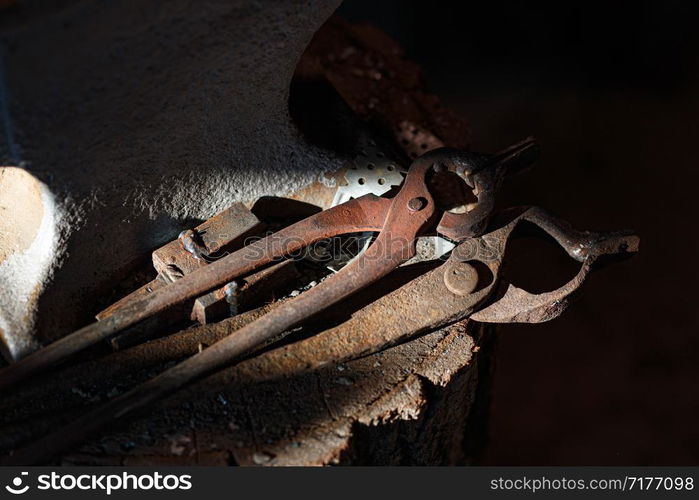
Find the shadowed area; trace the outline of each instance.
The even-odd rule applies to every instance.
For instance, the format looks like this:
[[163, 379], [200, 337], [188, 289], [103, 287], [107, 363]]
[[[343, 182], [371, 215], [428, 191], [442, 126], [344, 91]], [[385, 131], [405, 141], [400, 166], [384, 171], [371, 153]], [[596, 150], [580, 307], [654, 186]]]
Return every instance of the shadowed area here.
[[[693, 260], [699, 247], [693, 221], [697, 179], [696, 121], [699, 111], [696, 16], [694, 6], [685, 2], [544, 2], [535, 4], [504, 0], [492, 2], [432, 2], [427, 9], [419, 2], [383, 2], [379, 5], [362, 0], [346, 3], [344, 13], [353, 20], [367, 19], [378, 24], [407, 46], [407, 53], [423, 66], [431, 88], [471, 121], [474, 150], [494, 150], [531, 133], [542, 145], [542, 157], [533, 170], [506, 184], [499, 205], [536, 204], [552, 210], [578, 227], [606, 229], [631, 226], [642, 238], [641, 252], [632, 259], [592, 276], [568, 311], [550, 324], [501, 327], [495, 376], [489, 444], [483, 463], [500, 465], [695, 464], [699, 461], [699, 432], [694, 422], [699, 406], [696, 385], [699, 369], [699, 320], [692, 287], [698, 277]], [[570, 272], [568, 257], [552, 251], [546, 260], [525, 258], [517, 278], [533, 287]]]

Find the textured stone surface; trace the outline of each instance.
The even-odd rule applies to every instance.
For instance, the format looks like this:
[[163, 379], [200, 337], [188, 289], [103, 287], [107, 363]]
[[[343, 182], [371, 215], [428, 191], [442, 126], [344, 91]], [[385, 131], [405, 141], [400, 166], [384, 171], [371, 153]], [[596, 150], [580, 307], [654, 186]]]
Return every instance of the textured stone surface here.
[[[51, 259], [51, 273], [36, 279], [35, 288], [42, 291], [38, 308], [28, 306], [24, 315], [37, 318], [39, 339], [45, 343], [89, 321], [96, 312], [95, 297], [109, 290], [111, 282], [187, 225], [213, 215], [235, 201], [253, 199], [262, 194], [282, 194], [305, 185], [325, 171], [337, 169], [342, 163], [330, 153], [305, 144], [289, 117], [287, 106], [288, 89], [297, 61], [315, 31], [340, 1], [210, 1], [176, 0], [144, 2], [122, 0], [117, 2], [72, 2], [2, 28], [9, 41], [5, 69], [19, 149], [28, 171], [46, 184], [55, 197], [62, 217], [56, 221], [57, 247]], [[31, 321], [4, 334], [18, 338], [31, 335]], [[0, 306], [14, 302], [11, 282], [0, 291]]]
[[51, 266], [56, 236], [55, 226], [56, 220], [54, 200], [46, 186], [25, 170], [17, 167], [0, 167], [0, 287], [3, 299], [0, 303], [0, 352], [8, 358], [35, 348], [36, 344], [31, 336], [22, 333], [28, 332], [33, 326], [34, 322], [32, 311], [36, 308], [42, 280], [46, 278]]

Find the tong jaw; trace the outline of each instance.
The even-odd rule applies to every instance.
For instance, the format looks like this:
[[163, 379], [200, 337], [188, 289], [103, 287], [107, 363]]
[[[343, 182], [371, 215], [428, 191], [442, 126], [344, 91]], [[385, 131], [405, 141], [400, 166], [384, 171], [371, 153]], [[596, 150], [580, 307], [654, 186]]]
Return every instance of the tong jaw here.
[[[599, 232], [579, 231], [574, 229], [567, 223], [538, 207], [519, 209], [521, 213], [505, 225], [478, 238], [467, 240], [455, 248], [445, 266], [444, 279], [448, 289], [453, 293], [474, 293], [480, 290], [487, 290], [488, 294], [493, 291], [496, 284], [501, 292], [498, 299], [470, 315], [473, 320], [491, 323], [540, 323], [556, 318], [566, 309], [570, 297], [581, 285], [601, 256], [620, 256], [637, 252], [639, 245], [639, 237], [630, 231]], [[501, 268], [508, 241], [512, 238], [517, 227], [524, 221], [534, 224], [550, 236], [574, 259], [583, 264], [574, 278], [556, 290], [539, 294], [533, 294], [504, 281], [501, 276]]]
[[466, 213], [444, 212], [437, 226], [437, 232], [448, 239], [459, 241], [481, 235], [486, 228], [490, 217], [494, 211], [496, 195], [506, 174], [529, 166], [538, 158], [539, 148], [534, 139], [530, 137], [493, 155], [488, 155], [445, 148], [434, 150], [422, 156], [419, 160], [432, 163], [433, 174], [445, 170], [456, 174], [470, 187], [477, 201], [474, 208]]

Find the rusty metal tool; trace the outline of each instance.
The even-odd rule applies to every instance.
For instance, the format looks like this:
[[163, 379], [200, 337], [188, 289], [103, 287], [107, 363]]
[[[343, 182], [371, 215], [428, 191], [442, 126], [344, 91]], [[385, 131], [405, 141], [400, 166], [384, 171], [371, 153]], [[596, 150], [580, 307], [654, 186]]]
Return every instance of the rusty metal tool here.
[[[195, 227], [181, 232], [176, 239], [155, 250], [152, 254], [153, 267], [158, 272], [157, 277], [98, 313], [95, 319], [102, 320], [112, 315], [134, 300], [163, 287], [241, 247], [253, 238], [258, 238], [268, 226], [257, 218], [255, 214], [242, 203], [234, 203], [226, 209]], [[127, 348], [153, 338], [155, 332], [160, 332], [184, 321], [195, 321], [203, 325], [256, 307], [273, 298], [277, 291], [300, 277], [294, 262], [289, 260], [271, 266], [229, 283], [202, 296], [184, 302], [119, 333], [110, 339], [111, 347], [116, 350]]]
[[[360, 309], [344, 323], [297, 342], [293, 347], [285, 346], [262, 353], [249, 370], [245, 361], [239, 366], [239, 376], [258, 381], [281, 376], [289, 377], [370, 354], [413, 337], [469, 318], [481, 322], [519, 322], [536, 323], [554, 319], [566, 309], [570, 295], [576, 291], [601, 257], [631, 254], [638, 250], [639, 238], [630, 231], [600, 232], [578, 231], [540, 208], [524, 207], [501, 214], [495, 228], [481, 236], [467, 239], [458, 245], [445, 263]], [[206, 352], [222, 344], [234, 344], [238, 334], [257, 322], [247, 324], [210, 348], [98, 408], [87, 413], [60, 430], [16, 451], [9, 461], [24, 464], [48, 458], [73, 444], [83, 441], [93, 433], [189, 380]], [[567, 283], [555, 290], [538, 294], [529, 293], [509, 283], [500, 275], [508, 244], [523, 221], [536, 225], [553, 239], [574, 259], [582, 263], [579, 272]], [[419, 307], [422, 314], [412, 314]]]
[[[290, 377], [371, 354], [414, 337], [466, 319], [487, 323], [539, 323], [555, 319], [567, 308], [570, 298], [580, 287], [588, 275], [603, 258], [628, 256], [638, 251], [639, 239], [632, 231], [589, 232], [575, 230], [567, 223], [538, 207], [520, 207], [503, 212], [487, 233], [460, 243], [445, 263], [425, 273], [358, 310], [343, 323], [298, 341], [266, 352], [249, 361], [243, 361], [238, 368], [238, 377], [258, 381], [282, 377]], [[562, 247], [569, 256], [581, 264], [577, 274], [557, 289], [537, 294], [528, 292], [509, 283], [502, 273], [508, 242], [517, 237], [524, 222], [535, 225]], [[413, 314], [418, 308], [425, 313]]]
[[[0, 371], [0, 389], [5, 388], [40, 370], [44, 369], [89, 346], [189, 298], [201, 295], [234, 279], [248, 274], [318, 240], [342, 234], [370, 231], [379, 232], [377, 238], [361, 257], [333, 276], [237, 333], [234, 340], [217, 344], [186, 362], [185, 372], [201, 374], [220, 366], [239, 354], [299, 323], [307, 316], [328, 306], [375, 281], [414, 255], [416, 236], [435, 231], [453, 239], [460, 240], [479, 234], [485, 226], [492, 210], [494, 195], [506, 171], [530, 163], [538, 149], [533, 139], [528, 139], [495, 155], [487, 156], [446, 149], [437, 150], [426, 154], [414, 161], [399, 192], [391, 199], [368, 195], [342, 204], [303, 220], [207, 265], [152, 293], [136, 299], [102, 321], [89, 325]], [[439, 208], [427, 184], [437, 175], [447, 171], [458, 175], [472, 187], [478, 202], [471, 212], [459, 214], [451, 213]]]
[[[308, 345], [302, 352], [312, 352], [309, 359], [283, 355], [285, 347], [263, 354], [290, 374], [314, 369], [374, 352], [418, 334], [468, 318], [485, 322], [542, 322], [558, 316], [566, 307], [568, 296], [576, 290], [601, 256], [636, 252], [639, 239], [630, 232], [595, 233], [576, 231], [539, 208], [510, 210], [500, 216], [498, 226], [486, 234], [477, 236], [491, 212], [474, 210], [476, 217], [468, 219], [467, 214], [454, 218], [442, 216], [437, 227], [447, 227], [451, 234], [463, 235], [458, 245], [444, 264], [362, 309], [345, 323], [302, 341]], [[347, 296], [357, 289], [385, 275], [414, 254], [414, 242], [418, 235], [437, 223], [436, 202], [428, 188], [428, 173], [467, 167], [473, 172], [475, 158], [467, 158], [452, 151], [441, 151], [424, 157], [414, 163], [402, 189], [385, 210], [385, 223], [376, 240], [363, 255], [340, 272], [306, 293], [279, 305], [268, 314], [245, 326], [198, 354], [74, 421], [65, 428], [19, 450], [10, 459], [17, 463], [26, 463], [48, 457], [100, 430], [103, 426], [124, 416], [202, 376], [228, 364], [234, 359], [302, 321], [307, 316]], [[537, 225], [562, 246], [570, 256], [583, 263], [579, 272], [571, 281], [554, 291], [535, 295], [508, 284], [501, 278], [501, 267], [508, 241], [523, 220]], [[505, 164], [518, 157], [533, 144], [516, 147], [498, 159], [483, 160], [487, 166], [470, 177], [478, 193], [491, 198]], [[418, 315], [405, 313], [418, 307], [424, 311]], [[369, 197], [353, 201], [371, 200], [372, 206], [381, 199]], [[376, 324], [375, 316], [384, 313], [380, 326]], [[345, 284], [337, 279], [349, 275]], [[492, 199], [478, 201], [492, 204]]]
[[[181, 232], [178, 238], [155, 250], [152, 254], [153, 266], [158, 273], [156, 278], [108, 307], [96, 315], [97, 320], [103, 320], [111, 316], [134, 300], [149, 294], [216, 260], [222, 256], [242, 247], [249, 237], [260, 235], [267, 227], [252, 212], [241, 203], [234, 204], [194, 228]], [[168, 324], [189, 316], [195, 314], [193, 310], [199, 300], [209, 297], [199, 297], [184, 310], [173, 310], [172, 314], [162, 315], [161, 323]], [[197, 307], [200, 316], [206, 312], [206, 307]], [[211, 302], [206, 299], [204, 303]]]
[[[343, 303], [343, 310], [352, 311], [351, 316], [335, 326], [257, 355], [238, 364], [236, 369], [244, 380], [258, 380], [279, 377], [289, 377], [370, 354], [425, 332], [430, 332], [466, 318], [489, 323], [537, 323], [553, 319], [564, 311], [573, 292], [577, 290], [600, 257], [629, 255], [637, 251], [639, 239], [629, 231], [601, 232], [577, 231], [541, 208], [521, 207], [497, 214], [486, 233], [476, 238], [465, 240], [440, 267], [422, 266], [422, 272], [397, 288], [367, 303], [364, 298]], [[508, 242], [519, 236], [524, 222], [535, 225], [554, 240], [574, 259], [582, 263], [578, 273], [558, 289], [536, 294], [530, 293], [513, 286], [502, 273], [502, 264], [517, 265], [506, 257]], [[132, 355], [145, 365], [129, 365], [132, 370], [185, 358], [197, 352], [197, 343], [214, 344], [265, 313], [257, 312], [233, 319], [180, 332], [177, 340], [161, 339], [149, 349], [138, 348], [139, 354]], [[111, 377], [116, 380], [122, 377], [124, 353], [116, 353], [110, 356], [61, 369], [54, 378], [70, 385], [98, 386]], [[19, 394], [17, 405], [27, 405], [28, 400], [59, 390], [58, 386], [42, 381], [35, 391]], [[332, 312], [327, 310], [327, 318], [317, 318], [312, 322], [317, 326], [331, 322]], [[100, 372], [101, 364], [117, 371]], [[428, 310], [430, 314], [413, 314], [416, 309]], [[266, 311], [279, 306], [280, 302], [264, 307]], [[462, 292], [475, 286], [475, 291], [469, 294]], [[255, 368], [246, 369], [251, 363]]]

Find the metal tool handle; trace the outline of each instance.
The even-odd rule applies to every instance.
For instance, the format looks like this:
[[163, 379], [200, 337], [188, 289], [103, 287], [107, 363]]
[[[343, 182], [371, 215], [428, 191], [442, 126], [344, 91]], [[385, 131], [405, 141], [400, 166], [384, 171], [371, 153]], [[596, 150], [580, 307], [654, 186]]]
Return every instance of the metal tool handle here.
[[[9, 460], [14, 463], [29, 463], [49, 457], [70, 445], [82, 441], [105, 425], [173, 392], [186, 384], [233, 362], [236, 358], [296, 325], [309, 316], [326, 308], [383, 277], [414, 255], [417, 235], [432, 222], [436, 213], [434, 201], [425, 184], [425, 175], [430, 165], [424, 163], [411, 170], [402, 189], [393, 199], [378, 237], [360, 258], [308, 291], [289, 301], [206, 349], [139, 386], [74, 421], [64, 428], [16, 452]], [[198, 273], [198, 271], [163, 289], [174, 287]], [[205, 271], [214, 268], [215, 264], [201, 269]], [[146, 297], [138, 302], [148, 302]], [[324, 232], [316, 228], [316, 234]], [[344, 205], [335, 208], [342, 210]]]
[[578, 231], [569, 224], [538, 207], [530, 207], [501, 229], [494, 231], [488, 235], [493, 246], [497, 248], [501, 258], [504, 254], [506, 244], [516, 227], [523, 221], [527, 221], [537, 226], [550, 236], [575, 260], [583, 262], [579, 272], [567, 283], [555, 290], [539, 294], [533, 294], [504, 281], [500, 285], [505, 291], [500, 298], [492, 304], [472, 314], [471, 319], [478, 321], [492, 323], [538, 323], [548, 321], [557, 317], [567, 308], [570, 297], [581, 285], [600, 257], [608, 255], [622, 255], [638, 252], [640, 238], [631, 231], [614, 231], [602, 232]]
[[84, 349], [187, 299], [199, 296], [276, 260], [284, 257], [312, 243], [332, 236], [358, 231], [378, 231], [383, 227], [391, 200], [368, 195], [332, 208], [294, 224], [197, 270], [177, 281], [135, 300], [104, 320], [90, 324], [11, 365], [0, 371], [0, 391], [41, 370], [48, 368], [71, 355]]

